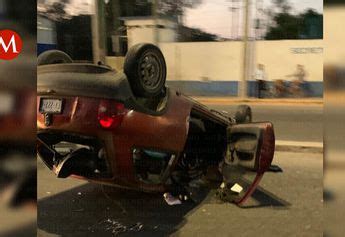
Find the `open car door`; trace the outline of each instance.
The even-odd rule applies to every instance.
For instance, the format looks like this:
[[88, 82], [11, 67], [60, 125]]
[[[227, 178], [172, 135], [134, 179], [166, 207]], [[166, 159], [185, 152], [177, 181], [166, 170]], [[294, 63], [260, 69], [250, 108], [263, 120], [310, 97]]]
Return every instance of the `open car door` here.
[[222, 165], [221, 170], [224, 178], [223, 189], [228, 191], [221, 192], [221, 195], [228, 195], [226, 199], [240, 205], [244, 203], [253, 193], [258, 185], [264, 174], [269, 168], [273, 159], [275, 146], [275, 139], [273, 125], [269, 122], [261, 122], [257, 123], [239, 124], [232, 125], [227, 129], [228, 143], [226, 157]]

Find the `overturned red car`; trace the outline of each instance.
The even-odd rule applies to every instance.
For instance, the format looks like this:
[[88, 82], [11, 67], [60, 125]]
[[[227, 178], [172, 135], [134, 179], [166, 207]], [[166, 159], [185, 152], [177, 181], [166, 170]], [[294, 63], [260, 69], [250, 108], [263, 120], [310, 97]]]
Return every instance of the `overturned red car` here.
[[[72, 176], [104, 184], [137, 189], [149, 192], [162, 192], [171, 191], [179, 187], [187, 187], [190, 182], [197, 179], [225, 181], [230, 184], [241, 186], [232, 201], [241, 204], [250, 196], [269, 167], [273, 159], [275, 144], [273, 125], [269, 122], [251, 122], [251, 107], [240, 105], [234, 118], [226, 114], [212, 110], [179, 92], [165, 86], [166, 74], [165, 60], [159, 48], [151, 44], [139, 44], [132, 47], [126, 55], [124, 66], [124, 72], [116, 71], [104, 65], [84, 64], [74, 63], [69, 56], [59, 51], [47, 51], [38, 58], [37, 137], [37, 154], [60, 179]], [[240, 182], [244, 173], [255, 173], [255, 178], [246, 186]]]

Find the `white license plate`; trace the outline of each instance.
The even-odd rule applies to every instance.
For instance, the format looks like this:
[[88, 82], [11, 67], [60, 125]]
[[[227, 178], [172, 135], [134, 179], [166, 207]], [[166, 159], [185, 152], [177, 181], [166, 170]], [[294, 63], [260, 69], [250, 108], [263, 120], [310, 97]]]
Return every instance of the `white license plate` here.
[[40, 102], [40, 112], [43, 113], [61, 113], [62, 111], [62, 100], [60, 99], [52, 99], [42, 98]]

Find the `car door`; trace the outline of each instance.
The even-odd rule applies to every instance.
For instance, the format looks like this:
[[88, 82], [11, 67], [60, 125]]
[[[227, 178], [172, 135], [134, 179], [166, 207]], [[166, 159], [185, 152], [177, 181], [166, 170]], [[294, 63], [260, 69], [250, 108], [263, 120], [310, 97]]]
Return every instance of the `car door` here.
[[228, 142], [226, 157], [221, 167], [224, 180], [222, 187], [221, 195], [225, 198], [230, 198], [232, 202], [242, 205], [253, 193], [258, 185], [264, 174], [269, 168], [273, 159], [275, 146], [275, 141], [273, 125], [269, 122], [260, 122], [258, 123], [251, 123], [230, 125], [227, 130]]

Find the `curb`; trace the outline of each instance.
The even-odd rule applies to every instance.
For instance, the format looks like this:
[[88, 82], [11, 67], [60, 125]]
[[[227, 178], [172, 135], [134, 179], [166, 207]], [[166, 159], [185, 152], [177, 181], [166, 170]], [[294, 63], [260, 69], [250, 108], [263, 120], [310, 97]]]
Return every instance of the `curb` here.
[[275, 150], [278, 151], [296, 152], [305, 153], [323, 153], [323, 143], [321, 142], [305, 142], [287, 141], [277, 140], [275, 146]]
[[244, 99], [225, 97], [198, 97], [194, 96], [192, 98], [202, 103], [207, 104], [222, 104], [243, 103], [247, 103], [268, 104], [282, 104], [303, 105], [307, 105], [305, 104], [314, 105], [319, 105], [319, 106], [323, 105], [323, 99], [318, 98], [312, 99], [258, 99], [254, 98]]

